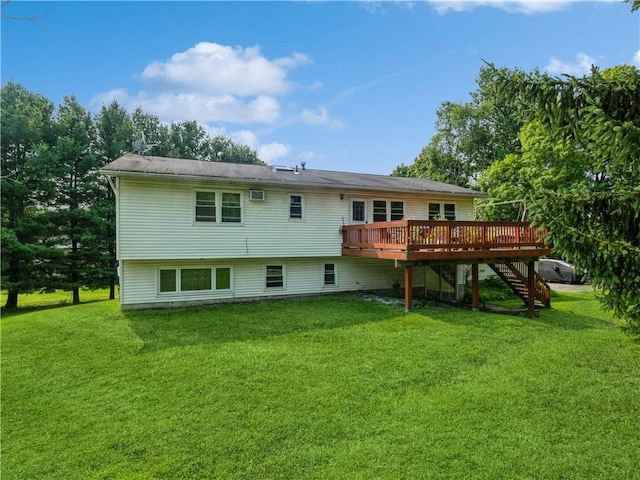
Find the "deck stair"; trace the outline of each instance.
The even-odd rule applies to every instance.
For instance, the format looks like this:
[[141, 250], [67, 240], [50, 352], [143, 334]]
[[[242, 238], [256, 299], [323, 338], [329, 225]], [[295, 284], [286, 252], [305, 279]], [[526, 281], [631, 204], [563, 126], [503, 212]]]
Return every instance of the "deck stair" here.
[[[505, 262], [503, 263], [488, 263], [489, 267], [510, 287], [513, 292], [527, 304], [529, 297], [529, 292], [527, 286], [527, 266], [525, 262]], [[534, 304], [540, 306], [550, 308], [550, 289], [548, 285], [538, 273], [534, 271]]]
[[428, 266], [435, 274], [440, 276], [441, 279], [453, 289], [455, 290], [456, 286], [456, 270], [455, 265], [452, 269], [451, 265], [442, 265], [438, 266]]

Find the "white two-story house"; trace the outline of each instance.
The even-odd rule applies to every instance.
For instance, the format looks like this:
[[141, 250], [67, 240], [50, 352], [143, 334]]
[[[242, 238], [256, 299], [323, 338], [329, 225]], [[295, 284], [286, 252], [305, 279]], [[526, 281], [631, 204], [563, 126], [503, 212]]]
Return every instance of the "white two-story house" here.
[[[425, 269], [435, 261], [457, 265], [487, 258], [462, 256], [460, 260], [443, 256], [442, 251], [461, 239], [459, 235], [473, 219], [473, 199], [482, 195], [473, 190], [422, 179], [316, 170], [311, 169], [223, 163], [127, 154], [102, 168], [116, 194], [117, 250], [121, 305], [123, 309], [208, 303], [245, 299], [355, 291], [388, 290], [398, 286], [411, 290], [426, 285]], [[462, 266], [454, 269], [454, 289], [463, 283]]]

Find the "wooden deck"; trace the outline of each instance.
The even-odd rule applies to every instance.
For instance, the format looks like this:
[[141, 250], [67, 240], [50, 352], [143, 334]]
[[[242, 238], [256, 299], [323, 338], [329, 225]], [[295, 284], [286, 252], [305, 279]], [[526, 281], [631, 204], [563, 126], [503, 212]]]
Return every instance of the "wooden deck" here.
[[524, 222], [438, 221], [403, 220], [368, 224], [343, 226], [342, 254], [348, 256], [388, 259], [404, 261], [449, 261], [461, 263], [492, 262], [500, 259], [519, 260], [532, 260], [550, 254], [550, 248], [545, 241], [546, 236]]

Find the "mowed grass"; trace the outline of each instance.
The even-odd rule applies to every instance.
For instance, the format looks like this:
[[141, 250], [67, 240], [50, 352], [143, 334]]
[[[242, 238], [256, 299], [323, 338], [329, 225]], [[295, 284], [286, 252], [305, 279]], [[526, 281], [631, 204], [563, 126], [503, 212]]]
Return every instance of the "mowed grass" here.
[[[40, 293], [20, 294], [18, 298], [18, 308], [22, 310], [37, 308], [44, 308], [72, 304], [73, 299], [73, 295], [71, 291], [57, 290], [55, 292], [47, 293]], [[95, 290], [81, 289], [79, 293], [80, 299], [82, 303], [109, 300], [109, 289], [99, 289]], [[0, 305], [4, 306], [7, 299], [7, 290], [0, 290]], [[117, 286], [116, 288], [116, 298], [117, 296]]]
[[426, 307], [405, 315], [403, 308], [347, 296], [170, 310], [120, 312], [116, 302], [102, 302], [5, 315], [2, 324], [2, 479], [148, 479], [152, 478], [323, 479], [501, 478], [639, 479], [640, 425], [640, 345], [618, 328], [591, 294], [558, 294], [553, 308], [534, 319], [467, 311], [448, 307]]

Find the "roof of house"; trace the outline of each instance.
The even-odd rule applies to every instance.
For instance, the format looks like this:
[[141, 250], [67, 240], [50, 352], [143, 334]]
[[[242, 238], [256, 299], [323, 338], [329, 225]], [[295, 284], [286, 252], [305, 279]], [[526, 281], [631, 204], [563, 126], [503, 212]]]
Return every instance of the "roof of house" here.
[[103, 174], [112, 176], [129, 175], [173, 176], [189, 178], [200, 178], [215, 181], [221, 181], [290, 186], [311, 187], [399, 192], [434, 193], [448, 195], [459, 195], [479, 197], [485, 195], [475, 190], [419, 178], [342, 172], [273, 166], [216, 162], [150, 156], [128, 153], [100, 169]]

